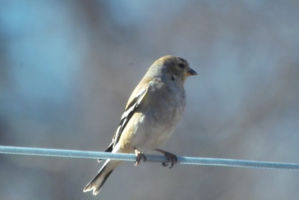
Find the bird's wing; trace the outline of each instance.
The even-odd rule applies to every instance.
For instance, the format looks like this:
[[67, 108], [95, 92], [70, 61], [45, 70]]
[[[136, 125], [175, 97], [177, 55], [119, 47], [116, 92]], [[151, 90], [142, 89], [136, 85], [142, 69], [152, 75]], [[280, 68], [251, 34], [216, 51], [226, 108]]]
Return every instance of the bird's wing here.
[[141, 88], [137, 93], [134, 98], [130, 101], [126, 107], [126, 109], [121, 118], [119, 126], [112, 140], [112, 141], [108, 147], [105, 152], [112, 152], [113, 149], [118, 142], [123, 131], [129, 121], [138, 107], [142, 101], [147, 92], [148, 88]]
[[138, 92], [131, 102], [129, 102], [128, 107], [127, 105], [126, 109], [121, 118], [120, 124], [115, 135], [113, 142], [113, 147], [117, 144], [122, 133], [128, 122], [131, 118], [138, 107], [143, 99], [147, 91], [147, 88], [144, 88], [138, 91]]

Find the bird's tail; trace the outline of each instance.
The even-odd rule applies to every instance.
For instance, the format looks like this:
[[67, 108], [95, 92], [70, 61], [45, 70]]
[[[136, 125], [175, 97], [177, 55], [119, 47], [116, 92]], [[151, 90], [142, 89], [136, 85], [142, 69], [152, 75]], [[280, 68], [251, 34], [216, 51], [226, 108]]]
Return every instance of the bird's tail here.
[[122, 163], [122, 161], [108, 159], [104, 164], [97, 174], [86, 186], [83, 190], [83, 192], [93, 191], [93, 195], [97, 195], [101, 189], [103, 185], [109, 176], [118, 165]]

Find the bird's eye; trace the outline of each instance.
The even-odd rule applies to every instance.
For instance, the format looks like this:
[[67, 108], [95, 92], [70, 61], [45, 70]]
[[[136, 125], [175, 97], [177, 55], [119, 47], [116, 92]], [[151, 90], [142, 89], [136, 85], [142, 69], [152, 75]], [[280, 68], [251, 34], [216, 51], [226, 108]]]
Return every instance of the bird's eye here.
[[185, 65], [181, 63], [180, 65], [179, 63], [179, 67], [183, 69], [185, 66]]

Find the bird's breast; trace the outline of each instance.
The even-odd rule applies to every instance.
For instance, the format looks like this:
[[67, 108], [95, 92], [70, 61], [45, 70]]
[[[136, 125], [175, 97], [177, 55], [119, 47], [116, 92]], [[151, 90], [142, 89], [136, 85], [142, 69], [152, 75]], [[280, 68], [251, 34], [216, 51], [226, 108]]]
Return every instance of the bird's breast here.
[[136, 126], [135, 132], [132, 136], [132, 142], [135, 147], [139, 150], [144, 152], [155, 149], [161, 145], [171, 136], [183, 114], [186, 102], [185, 91], [173, 91], [165, 90], [157, 91], [156, 89], [155, 94], [150, 95], [151, 97], [150, 101], [148, 101], [148, 105], [144, 107], [140, 110], [139, 114], [135, 113], [140, 117], [136, 121], [135, 128]]

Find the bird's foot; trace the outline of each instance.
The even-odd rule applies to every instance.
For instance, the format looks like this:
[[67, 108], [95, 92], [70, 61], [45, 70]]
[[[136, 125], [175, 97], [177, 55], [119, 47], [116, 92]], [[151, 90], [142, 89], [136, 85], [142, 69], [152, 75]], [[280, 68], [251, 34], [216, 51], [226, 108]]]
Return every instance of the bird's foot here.
[[146, 157], [144, 153], [139, 151], [136, 149], [135, 150], [136, 160], [134, 164], [136, 166], [138, 166], [141, 160], [144, 160], [142, 161], [146, 162]]
[[[167, 161], [166, 162], [162, 162], [162, 164], [165, 168], [166, 167], [169, 165], [169, 168], [172, 168], [174, 165], [175, 164], [177, 163], [177, 156], [173, 154], [163, 150], [159, 149], [154, 149], [157, 151], [164, 154], [167, 159]], [[169, 164], [170, 162], [170, 166]]]

